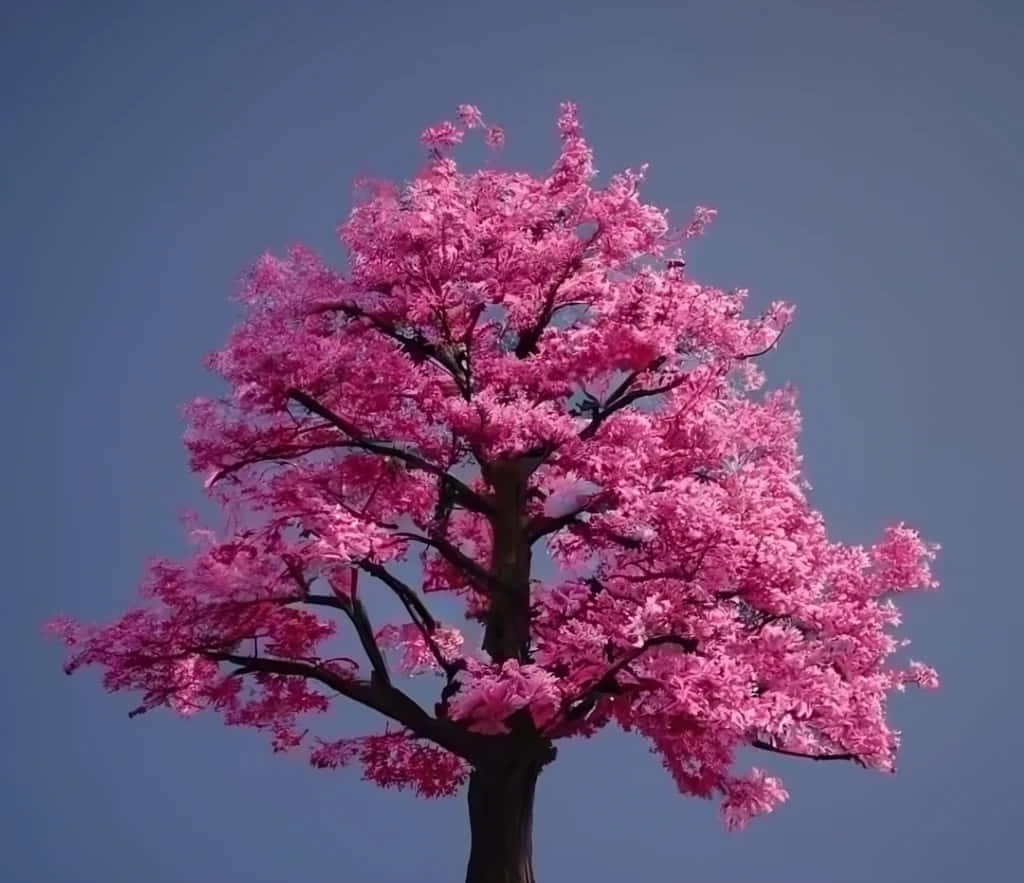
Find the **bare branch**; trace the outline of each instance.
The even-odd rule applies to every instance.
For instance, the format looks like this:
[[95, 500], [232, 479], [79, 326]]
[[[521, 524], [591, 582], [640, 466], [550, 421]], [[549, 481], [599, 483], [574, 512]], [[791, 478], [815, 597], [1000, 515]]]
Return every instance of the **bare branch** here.
[[298, 602], [313, 605], [325, 606], [347, 612], [345, 603], [340, 599], [334, 596], [308, 594], [303, 597], [295, 599]]
[[850, 760], [862, 766], [866, 765], [862, 759], [857, 755], [850, 753], [822, 754], [811, 754], [794, 751], [777, 747], [763, 740], [755, 739], [750, 743], [753, 748], [782, 755], [819, 761]]
[[643, 548], [646, 541], [618, 533], [609, 529], [596, 527], [589, 522], [581, 521], [577, 518], [570, 521], [569, 525], [588, 539], [601, 538], [611, 541], [629, 550], [637, 550]]
[[636, 648], [617, 662], [603, 675], [601, 680], [612, 677], [624, 668], [632, 663], [649, 650], [661, 646], [671, 645], [680, 647], [687, 653], [696, 653], [698, 646], [698, 640], [691, 638], [671, 634], [647, 638], [640, 647]]
[[688, 568], [680, 566], [661, 571], [653, 571], [646, 568], [639, 562], [628, 562], [625, 567], [634, 567], [642, 573], [641, 577], [627, 574], [614, 574], [615, 578], [634, 583], [658, 579], [678, 579], [689, 582], [696, 578], [708, 553], [712, 549], [719, 538], [717, 534], [701, 551], [698, 560]]
[[391, 685], [391, 680], [386, 661], [374, 635], [374, 631], [364, 604], [353, 594], [349, 609], [345, 610], [354, 626], [364, 651], [371, 664], [375, 676], [379, 678], [384, 684]]
[[310, 584], [298, 564], [293, 560], [286, 559], [285, 564], [289, 574], [303, 593], [293, 601], [334, 608], [344, 612], [355, 629], [361, 645], [370, 663], [374, 673], [384, 684], [390, 685], [391, 681], [386, 662], [377, 642], [367, 611], [361, 601], [356, 595], [355, 573], [353, 571], [353, 582], [351, 598], [338, 591], [332, 596], [310, 594]]
[[745, 354], [736, 355], [737, 360], [746, 360], [763, 356], [775, 348], [783, 335], [784, 331], [780, 331], [772, 341], [771, 343], [761, 350], [756, 352]]
[[611, 404], [622, 395], [624, 395], [641, 374], [651, 370], [655, 370], [661, 366], [667, 360], [667, 356], [659, 356], [653, 360], [650, 364], [641, 369], [638, 369], [630, 373], [608, 397], [607, 404]]
[[418, 617], [431, 632], [437, 628], [437, 622], [412, 588], [389, 572], [384, 567], [367, 559], [361, 559], [356, 563], [359, 567], [391, 588], [400, 599], [414, 609]]

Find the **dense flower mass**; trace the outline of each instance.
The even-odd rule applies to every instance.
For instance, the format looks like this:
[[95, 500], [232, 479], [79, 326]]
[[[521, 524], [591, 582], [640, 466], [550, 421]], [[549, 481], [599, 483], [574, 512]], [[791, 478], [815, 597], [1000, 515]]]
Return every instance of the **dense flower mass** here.
[[[574, 105], [564, 104], [558, 122], [562, 149], [548, 174], [459, 169], [449, 152], [473, 129], [498, 148], [505, 136], [472, 106], [423, 133], [427, 166], [408, 183], [362, 182], [360, 200], [339, 233], [350, 260], [343, 275], [303, 248], [258, 260], [240, 293], [247, 315], [209, 365], [231, 385], [229, 396], [188, 405], [190, 463], [227, 515], [224, 533], [189, 527], [197, 548], [191, 560], [154, 562], [143, 587], [145, 603], [104, 628], [54, 623], [73, 650], [68, 669], [98, 664], [109, 688], [142, 691], [141, 711], [165, 705], [183, 714], [213, 708], [229, 722], [265, 729], [278, 749], [305, 749], [320, 768], [362, 763], [367, 779], [433, 796], [452, 793], [492, 746], [527, 732], [539, 740], [586, 737], [611, 722], [645, 737], [684, 793], [719, 797], [726, 822], [735, 828], [786, 799], [781, 782], [757, 769], [737, 776], [733, 754], [744, 747], [891, 769], [899, 738], [885, 721], [886, 697], [909, 683], [935, 688], [936, 672], [918, 662], [894, 666], [897, 592], [936, 585], [928, 567], [935, 550], [904, 524], [888, 528], [871, 548], [834, 543], [806, 496], [797, 444], [799, 417], [791, 391], [765, 392], [754, 359], [776, 345], [792, 309], [777, 302], [761, 317], [743, 317], [745, 291], [724, 292], [691, 278], [681, 248], [715, 217], [704, 207], [679, 231], [638, 194], [644, 171], [623, 171], [599, 186]], [[340, 740], [316, 729], [317, 717], [342, 696], [387, 717], [385, 733]], [[459, 599], [484, 632], [483, 646], [431, 614], [428, 603], [438, 592]], [[426, 710], [399, 687], [392, 669], [439, 678], [438, 703]], [[373, 624], [366, 603], [387, 595], [402, 618]], [[421, 585], [398, 578], [395, 565], [420, 561]], [[557, 566], [550, 580], [534, 576], [542, 550]]]

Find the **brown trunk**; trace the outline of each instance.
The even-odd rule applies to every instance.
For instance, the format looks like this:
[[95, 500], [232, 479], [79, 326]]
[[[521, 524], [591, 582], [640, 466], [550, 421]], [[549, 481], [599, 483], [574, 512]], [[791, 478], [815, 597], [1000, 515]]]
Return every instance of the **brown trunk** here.
[[508, 659], [526, 660], [529, 654], [530, 638], [530, 601], [531, 545], [524, 532], [524, 516], [529, 475], [528, 467], [518, 461], [501, 461], [487, 465], [486, 478], [492, 487], [495, 510], [492, 520], [493, 541], [491, 569], [502, 581], [504, 589], [492, 595], [486, 621], [483, 648], [494, 662], [500, 663]]
[[543, 762], [525, 759], [513, 766], [475, 770], [471, 775], [468, 795], [471, 836], [471, 850], [465, 883], [535, 883], [532, 865], [532, 820], [535, 787]]

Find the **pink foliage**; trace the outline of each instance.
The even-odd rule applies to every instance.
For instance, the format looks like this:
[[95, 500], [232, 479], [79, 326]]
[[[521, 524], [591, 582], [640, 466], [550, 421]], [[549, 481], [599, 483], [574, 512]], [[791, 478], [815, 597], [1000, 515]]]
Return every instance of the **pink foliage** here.
[[365, 779], [383, 787], [413, 790], [423, 797], [450, 796], [457, 792], [468, 776], [468, 766], [457, 757], [433, 745], [414, 741], [401, 732], [380, 734], [322, 743], [310, 752], [310, 762], [314, 767], [329, 769], [345, 766], [357, 761], [363, 765]]
[[[876, 769], [891, 769], [899, 738], [884, 717], [887, 695], [910, 682], [933, 689], [937, 674], [920, 663], [891, 668], [899, 616], [890, 595], [937, 585], [928, 567], [936, 549], [903, 524], [888, 528], [871, 548], [835, 543], [806, 497], [797, 443], [800, 419], [791, 390], [757, 393], [764, 380], [751, 358], [773, 347], [793, 315], [789, 305], [774, 303], [762, 317], [743, 317], [745, 291], [725, 292], [691, 278], [677, 250], [710, 223], [715, 211], [699, 207], [688, 227], [672, 231], [663, 211], [640, 200], [643, 170], [621, 172], [599, 186], [574, 104], [564, 104], [558, 122], [562, 150], [547, 174], [460, 169], [448, 153], [472, 129], [498, 147], [505, 135], [473, 106], [423, 133], [429, 164], [407, 184], [370, 183], [339, 233], [351, 259], [343, 275], [302, 247], [257, 261], [239, 294], [247, 315], [209, 365], [231, 385], [221, 400], [197, 399], [186, 408], [191, 465], [227, 516], [223, 535], [192, 528], [197, 551], [187, 562], [154, 561], [142, 589], [146, 603], [101, 629], [58, 620], [51, 629], [73, 648], [68, 668], [97, 664], [109, 689], [141, 691], [140, 712], [163, 705], [185, 714], [209, 707], [230, 723], [266, 730], [279, 750], [304, 748], [319, 768], [361, 763], [367, 780], [435, 796], [453, 793], [468, 775], [462, 738], [499, 737], [523, 718], [549, 739], [587, 736], [611, 722], [646, 738], [684, 793], [720, 797], [728, 826], [739, 827], [787, 798], [780, 782], [756, 769], [743, 778], [732, 774], [734, 752], [748, 746], [784, 754], [847, 758]], [[471, 503], [492, 493], [485, 470], [513, 462], [531, 463], [522, 524], [558, 565], [557, 577], [529, 584], [530, 642], [524, 658], [498, 658], [467, 646], [462, 633], [427, 614], [422, 597], [443, 593], [464, 601], [467, 618], [484, 622], [492, 605], [494, 535], [486, 513]], [[403, 725], [391, 733], [337, 741], [316, 741], [315, 720], [339, 695], [370, 706]], [[390, 681], [388, 653], [404, 672], [444, 678], [443, 699], [429, 716]], [[373, 627], [361, 600], [373, 593], [398, 598], [409, 617]], [[423, 566], [422, 592], [397, 581], [386, 565], [418, 557]], [[360, 639], [366, 661], [338, 657], [332, 646], [342, 628]]]
[[469, 677], [448, 709], [453, 719], [465, 722], [469, 729], [480, 733], [495, 734], [508, 732], [507, 720], [522, 708], [529, 712], [535, 725], [542, 730], [557, 718], [564, 696], [557, 678], [545, 669], [535, 665], [523, 665], [512, 659], [504, 661], [500, 668], [470, 661], [468, 667]]

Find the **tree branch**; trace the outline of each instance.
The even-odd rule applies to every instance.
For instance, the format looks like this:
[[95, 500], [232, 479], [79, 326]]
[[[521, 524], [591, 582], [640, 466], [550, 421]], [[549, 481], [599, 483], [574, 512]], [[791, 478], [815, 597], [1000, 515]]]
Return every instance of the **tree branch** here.
[[417, 455], [393, 446], [388, 442], [380, 442], [367, 438], [354, 426], [311, 396], [297, 389], [291, 389], [286, 393], [289, 397], [346, 434], [352, 441], [353, 445], [368, 452], [402, 461], [410, 468], [438, 476], [461, 505], [468, 510], [483, 514], [490, 514], [492, 510], [489, 502], [445, 470]]
[[312, 663], [293, 660], [238, 655], [225, 652], [203, 651], [199, 654], [214, 661], [232, 663], [248, 673], [261, 672], [289, 676], [301, 677], [319, 682], [340, 694], [380, 713], [403, 725], [418, 736], [429, 739], [444, 748], [472, 762], [481, 756], [486, 741], [454, 723], [433, 718], [406, 694], [392, 685], [345, 677]]
[[753, 353], [740, 354], [736, 356], [737, 360], [746, 360], [759, 357], [766, 354], [776, 347], [783, 334], [785, 329], [784, 329], [778, 333], [772, 342], [762, 349]]
[[349, 609], [345, 610], [353, 624], [355, 628], [361, 644], [371, 664], [375, 676], [380, 678], [383, 683], [390, 686], [391, 680], [386, 661], [374, 635], [374, 631], [364, 604], [353, 594]]
[[579, 434], [580, 439], [585, 440], [593, 437], [602, 423], [613, 414], [642, 398], [661, 394], [680, 386], [686, 379], [686, 375], [681, 375], [675, 379], [659, 386], [629, 390], [641, 374], [658, 369], [666, 360], [666, 356], [659, 356], [644, 368], [631, 372], [613, 392], [602, 406], [596, 406], [592, 408], [591, 422]]
[[371, 561], [365, 559], [358, 562], [358, 566], [391, 588], [405, 608], [412, 622], [421, 632], [441, 670], [445, 672], [449, 681], [456, 675], [460, 667], [445, 658], [433, 635], [438, 625], [423, 602], [412, 588], [394, 576], [383, 567]]
[[427, 537], [419, 534], [400, 532], [394, 536], [418, 542], [435, 549], [447, 560], [476, 581], [487, 587], [481, 591], [503, 591], [506, 587], [504, 582], [491, 572], [480, 565], [447, 540], [437, 537]]
[[607, 403], [610, 404], [627, 392], [629, 388], [639, 377], [642, 373], [659, 368], [667, 360], [667, 356], [659, 356], [653, 360], [650, 364], [641, 369], [636, 370], [630, 373], [609, 396]]
[[824, 754], [811, 754], [794, 751], [777, 747], [763, 740], [755, 739], [750, 743], [752, 747], [769, 752], [787, 756], [808, 759], [816, 761], [850, 760], [861, 766], [865, 766], [864, 761], [857, 755], [850, 753]]
[[640, 562], [629, 562], [624, 566], [637, 568], [642, 573], [641, 577], [627, 574], [613, 574], [615, 578], [634, 583], [657, 579], [678, 579], [691, 582], [698, 574], [708, 553], [715, 545], [720, 536], [716, 535], [708, 545], [703, 548], [696, 562], [687, 568], [682, 566], [662, 571], [647, 570]]
[[207, 487], [211, 487], [218, 482], [250, 465], [275, 461], [289, 461], [313, 452], [338, 448], [350, 448], [357, 445], [353, 442], [335, 442], [302, 446], [298, 445], [290, 448], [282, 447], [245, 457], [238, 461], [217, 471], [207, 482]]
[[385, 659], [377, 643], [369, 617], [364, 605], [356, 595], [355, 573], [354, 571], [351, 598], [336, 590], [334, 596], [314, 595], [310, 594], [310, 582], [306, 578], [298, 564], [293, 560], [286, 559], [285, 564], [289, 574], [299, 587], [302, 593], [295, 601], [339, 609], [345, 613], [355, 629], [361, 645], [370, 663], [375, 676], [387, 685], [392, 684]]
[[649, 650], [659, 646], [672, 645], [681, 647], [686, 653], [696, 653], [698, 646], [697, 640], [676, 635], [663, 635], [646, 639], [641, 646], [636, 648], [616, 662], [592, 685], [564, 702], [563, 709], [571, 718], [580, 716], [579, 709], [586, 707], [588, 700], [592, 699], [594, 694], [614, 688], [615, 676]]
[[429, 360], [444, 369], [455, 382], [461, 395], [468, 401], [472, 397], [468, 374], [451, 355], [438, 348], [424, 337], [418, 330], [411, 336], [404, 335], [393, 325], [369, 313], [358, 305], [348, 302], [330, 302], [317, 307], [316, 312], [341, 312], [351, 319], [364, 319], [379, 333], [400, 344], [403, 350], [417, 363]]
[[545, 294], [541, 311], [535, 323], [519, 336], [514, 352], [518, 359], [523, 359], [536, 352], [537, 345], [542, 334], [550, 322], [556, 310], [555, 301], [558, 291], [571, 275], [581, 267], [586, 250], [590, 247], [600, 234], [602, 228], [598, 226], [587, 240], [583, 242], [580, 252], [568, 261], [564, 269], [549, 286]]
[[609, 540], [624, 548], [631, 550], [642, 549], [646, 541], [633, 537], [623, 535], [606, 528], [598, 528], [588, 522], [572, 519], [569, 524], [583, 535], [586, 539], [591, 540], [595, 537]]
[[531, 520], [527, 527], [527, 539], [531, 544], [543, 537], [559, 531], [565, 527], [578, 522], [578, 516], [585, 513], [604, 511], [608, 508], [606, 492], [601, 491], [594, 494], [581, 503], [574, 509], [559, 516], [550, 516], [540, 515]]

